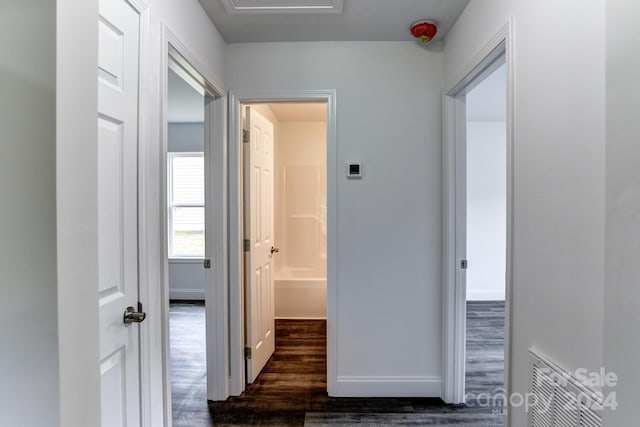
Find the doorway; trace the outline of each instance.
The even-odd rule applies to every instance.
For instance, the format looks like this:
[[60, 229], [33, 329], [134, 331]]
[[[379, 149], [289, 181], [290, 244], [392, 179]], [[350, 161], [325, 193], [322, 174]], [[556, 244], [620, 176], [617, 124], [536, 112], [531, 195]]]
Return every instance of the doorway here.
[[[482, 393], [483, 403], [496, 404], [498, 413], [502, 411], [501, 403], [496, 400], [507, 395], [510, 388], [510, 302], [512, 298], [513, 222], [513, 148], [514, 141], [513, 112], [514, 57], [513, 52], [513, 25], [510, 20], [477, 54], [460, 79], [451, 81], [443, 97], [444, 127], [443, 162], [443, 233], [444, 286], [443, 295], [444, 320], [443, 341], [443, 365], [444, 379], [443, 398], [447, 403], [464, 404], [467, 397], [467, 370], [476, 372], [476, 380], [493, 369], [479, 363], [467, 369], [466, 362], [479, 354], [467, 354], [467, 316], [475, 315], [468, 325], [477, 329], [469, 333], [469, 349], [483, 350], [473, 338], [479, 338], [477, 320], [492, 322], [499, 331], [495, 338], [494, 361], [499, 366], [501, 356], [504, 364], [485, 377], [482, 392], [469, 385], [469, 390], [477, 397]], [[482, 124], [482, 120], [467, 120], [467, 115], [476, 113], [467, 109], [467, 102], [474, 103], [475, 87], [482, 93], [482, 83], [490, 84], [493, 80], [497, 89], [489, 90], [501, 112], [499, 123]], [[499, 307], [485, 307], [492, 303], [469, 301], [474, 299], [496, 301]], [[493, 224], [494, 230], [488, 238], [483, 228]], [[493, 164], [490, 169], [483, 156], [491, 155]], [[480, 145], [482, 140], [495, 142], [490, 147]], [[486, 89], [481, 110], [486, 110], [487, 94]], [[488, 311], [480, 317], [476, 305]], [[468, 311], [467, 304], [475, 306]], [[489, 221], [486, 215], [494, 215]], [[469, 273], [475, 265], [475, 272]], [[482, 267], [488, 267], [483, 274]]]
[[163, 387], [165, 414], [167, 420], [173, 419], [173, 425], [191, 425], [190, 417], [206, 416], [208, 412], [207, 400], [222, 400], [227, 398], [228, 359], [224, 355], [224, 346], [218, 346], [216, 337], [225, 335], [228, 324], [225, 318], [226, 274], [226, 207], [226, 155], [224, 115], [226, 100], [206, 76], [200, 72], [199, 62], [168, 28], [162, 27], [164, 54], [162, 96], [163, 125], [160, 170], [161, 179], [160, 198], [162, 277], [159, 289], [162, 312]]
[[[326, 279], [326, 357], [327, 387], [329, 392], [335, 387], [336, 369], [335, 364], [336, 324], [332, 321], [337, 301], [336, 259], [337, 261], [336, 228], [336, 129], [335, 90], [299, 90], [294, 91], [257, 91], [231, 95], [230, 109], [229, 184], [230, 267], [229, 274], [230, 292], [229, 296], [230, 332], [229, 351], [230, 359], [230, 378], [229, 389], [231, 395], [240, 395], [248, 382], [245, 367], [245, 300], [246, 296], [244, 287], [245, 265], [244, 239], [245, 235], [245, 207], [244, 190], [243, 125], [242, 117], [244, 106], [259, 104], [279, 104], [320, 103], [326, 105]], [[274, 252], [274, 256], [278, 256], [280, 252]], [[275, 299], [274, 301], [274, 320], [275, 318]]]
[[[302, 339], [306, 329], [315, 335], [326, 326], [327, 296], [327, 103], [293, 103], [243, 104], [244, 197], [245, 277], [244, 295], [245, 347], [245, 377], [248, 384], [253, 383], [272, 357], [278, 360], [280, 353], [291, 351], [291, 346], [284, 347], [285, 338], [293, 329]], [[298, 350], [304, 352], [302, 345]]]
[[190, 77], [178, 64], [170, 60], [168, 69], [167, 110], [167, 211], [168, 227], [167, 231], [169, 303], [169, 323], [172, 417], [173, 425], [184, 425], [183, 421], [195, 410], [207, 407], [206, 390], [205, 279], [204, 261], [205, 257], [205, 131], [205, 89]]
[[504, 385], [504, 331], [506, 276], [507, 187], [506, 112], [506, 69], [503, 56], [494, 66], [498, 67], [475, 86], [465, 95], [466, 115], [465, 173], [466, 177], [465, 205], [466, 257], [467, 262], [465, 275], [466, 301], [465, 379], [465, 404], [470, 405], [489, 405], [499, 409], [503, 407]]

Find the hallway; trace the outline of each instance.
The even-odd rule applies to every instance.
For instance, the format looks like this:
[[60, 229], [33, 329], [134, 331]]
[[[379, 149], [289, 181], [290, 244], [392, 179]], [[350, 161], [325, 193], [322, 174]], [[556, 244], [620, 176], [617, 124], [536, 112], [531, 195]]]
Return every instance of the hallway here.
[[[226, 402], [206, 402], [206, 386], [204, 352], [204, 306], [191, 304], [171, 304], [171, 363], [173, 375], [172, 385], [174, 426], [188, 426], [193, 427], [255, 425], [307, 426], [374, 424], [378, 425], [425, 425], [486, 427], [502, 425], [502, 416], [494, 414], [499, 408], [480, 404], [457, 407], [445, 405], [440, 399], [418, 398], [329, 398], [326, 393], [326, 321], [276, 320], [276, 351], [256, 381], [241, 396], [229, 398]], [[490, 392], [501, 386], [500, 357], [503, 344], [502, 331], [496, 331], [504, 314], [503, 304], [477, 303], [469, 308], [467, 328], [469, 332], [468, 372], [467, 381], [473, 393]]]

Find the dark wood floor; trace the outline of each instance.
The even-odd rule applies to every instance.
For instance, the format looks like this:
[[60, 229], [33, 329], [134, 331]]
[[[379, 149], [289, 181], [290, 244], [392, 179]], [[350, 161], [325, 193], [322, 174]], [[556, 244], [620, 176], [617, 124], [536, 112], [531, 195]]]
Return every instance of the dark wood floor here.
[[457, 406], [446, 405], [439, 399], [413, 398], [329, 398], [326, 392], [326, 326], [324, 321], [279, 320], [276, 324], [276, 351], [256, 381], [240, 397], [233, 397], [224, 402], [206, 402], [205, 358], [204, 353], [204, 307], [196, 305], [171, 304], [171, 350], [173, 417], [175, 426], [209, 426], [276, 425], [281, 426], [370, 425], [424, 425], [485, 427], [502, 425], [502, 417], [497, 414], [499, 407], [478, 402], [473, 398], [482, 392], [491, 393], [502, 385], [503, 320], [504, 307], [502, 303], [469, 303], [467, 321], [468, 340], [467, 377], [469, 405]]

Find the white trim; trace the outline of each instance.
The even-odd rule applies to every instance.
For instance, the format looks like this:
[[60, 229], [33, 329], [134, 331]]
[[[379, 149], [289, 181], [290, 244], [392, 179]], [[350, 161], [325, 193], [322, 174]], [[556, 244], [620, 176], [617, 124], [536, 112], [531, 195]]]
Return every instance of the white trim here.
[[473, 290], [471, 291], [467, 290], [467, 295], [466, 297], [467, 301], [504, 301], [506, 296], [505, 291], [493, 290]]
[[204, 260], [204, 257], [197, 258], [193, 257], [185, 257], [183, 258], [169, 258], [168, 260], [169, 264], [202, 264]]
[[439, 395], [442, 389], [442, 378], [438, 376], [339, 376], [336, 381], [340, 388], [340, 397], [386, 397], [390, 396], [399, 397], [434, 396]]
[[[444, 288], [443, 297], [443, 382], [442, 397], [448, 403], [463, 403], [465, 391], [465, 344], [466, 298], [465, 271], [457, 267], [465, 255], [466, 240], [461, 225], [464, 218], [465, 184], [461, 170], [465, 162], [464, 156], [465, 132], [465, 94], [495, 69], [497, 60], [504, 55], [507, 69], [507, 240], [505, 322], [505, 386], [507, 393], [511, 388], [510, 358], [512, 341], [511, 332], [511, 304], [513, 292], [512, 274], [513, 255], [514, 127], [514, 78], [515, 68], [514, 45], [514, 24], [511, 18], [467, 65], [459, 77], [447, 83], [447, 89], [443, 94], [443, 231]], [[505, 421], [509, 426], [508, 409]]]
[[169, 296], [170, 300], [205, 300], [205, 291], [201, 289], [180, 289], [178, 290], [169, 290]]
[[230, 361], [230, 379], [229, 390], [231, 395], [239, 395], [245, 389], [243, 349], [244, 345], [243, 284], [243, 255], [241, 243], [243, 238], [243, 199], [243, 179], [242, 174], [243, 162], [241, 146], [242, 124], [241, 103], [290, 102], [314, 101], [327, 103], [327, 286], [327, 385], [329, 395], [336, 395], [337, 386], [337, 325], [338, 321], [337, 238], [337, 152], [336, 129], [336, 90], [285, 90], [263, 91], [244, 91], [230, 94], [229, 147], [229, 275], [230, 289], [229, 293], [230, 335], [229, 349]]
[[[98, 37], [97, 31], [98, 1], [57, 0], [56, 5], [56, 130], [56, 207], [58, 354], [59, 378], [59, 420], [51, 420], [51, 424], [72, 427], [100, 427], [99, 318], [96, 296], [98, 291], [97, 243], [97, 210], [95, 198], [97, 157], [97, 135], [96, 124], [98, 97], [96, 76]], [[78, 197], [87, 202], [77, 205]], [[56, 282], [51, 278], [53, 287]]]
[[277, 320], [326, 320], [327, 318], [328, 317], [323, 317], [303, 316], [275, 316], [277, 317], [273, 317]]
[[[207, 397], [211, 400], [224, 400], [228, 395], [227, 388], [228, 364], [224, 346], [219, 345], [221, 340], [224, 344], [227, 329], [226, 312], [227, 279], [226, 256], [226, 158], [224, 108], [226, 101], [221, 88], [213, 82], [212, 75], [194, 55], [166, 25], [162, 23], [161, 28], [162, 55], [160, 62], [161, 121], [160, 192], [162, 218], [160, 226], [161, 257], [162, 273], [160, 295], [162, 310], [162, 342], [157, 344], [162, 350], [165, 426], [171, 426], [171, 379], [169, 359], [169, 305], [170, 293], [168, 281], [168, 258], [167, 235], [168, 231], [167, 196], [168, 117], [167, 110], [168, 71], [170, 64], [177, 65], [195, 81], [200, 84], [205, 93], [205, 162], [205, 180], [210, 184], [205, 186], [205, 206], [212, 206], [206, 210], [205, 258], [212, 259], [212, 268], [205, 270], [205, 287], [204, 291], [206, 324], [207, 382]], [[216, 199], [219, 203], [211, 203]]]
[[[148, 159], [144, 154], [148, 149], [150, 129], [149, 118], [151, 113], [146, 104], [145, 94], [151, 84], [150, 79], [144, 77], [149, 75], [151, 54], [149, 45], [150, 41], [149, 8], [142, 0], [127, 0], [139, 13], [140, 17], [139, 44], [139, 82], [138, 91], [139, 95], [138, 124], [139, 133], [138, 138], [138, 248], [139, 300], [143, 305], [145, 311], [149, 308], [150, 294], [154, 285], [148, 273], [153, 264], [149, 259], [149, 255], [152, 251], [148, 244], [148, 237], [150, 233], [147, 219], [148, 212], [145, 200], [148, 187]], [[153, 336], [157, 336], [158, 328], [158, 323], [149, 321], [147, 325], [141, 324], [139, 338], [140, 364], [141, 426], [152, 427], [155, 420], [161, 416], [161, 410], [154, 405], [154, 390], [157, 390], [159, 380], [153, 364]]]
[[228, 276], [228, 167], [226, 106], [228, 101], [224, 95], [214, 99], [207, 94], [205, 108], [205, 140], [209, 142], [205, 146], [205, 158], [209, 165], [205, 169], [208, 183], [218, 183], [207, 187], [205, 205], [209, 207], [206, 225], [206, 257], [212, 261], [211, 269], [205, 269], [205, 296], [207, 358], [207, 400], [224, 400], [229, 396], [228, 381], [229, 374], [228, 331], [228, 291], [229, 287]]

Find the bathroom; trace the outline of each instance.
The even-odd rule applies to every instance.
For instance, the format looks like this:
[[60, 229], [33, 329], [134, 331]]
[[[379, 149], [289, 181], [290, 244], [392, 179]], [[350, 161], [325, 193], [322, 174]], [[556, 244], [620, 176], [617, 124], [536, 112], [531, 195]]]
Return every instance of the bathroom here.
[[326, 117], [326, 103], [273, 103], [250, 105], [251, 110], [261, 114], [274, 125], [274, 244], [280, 251], [274, 255], [274, 314], [276, 319], [326, 319], [327, 222], [326, 217], [327, 170], [326, 151], [327, 130]]

